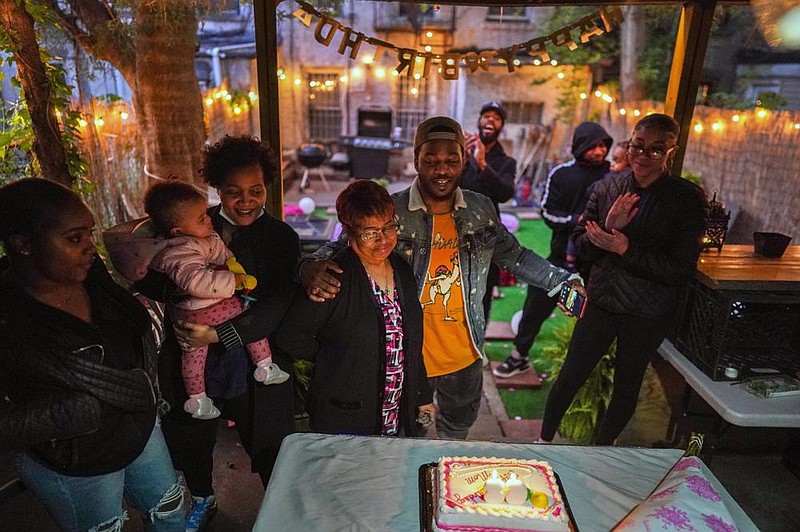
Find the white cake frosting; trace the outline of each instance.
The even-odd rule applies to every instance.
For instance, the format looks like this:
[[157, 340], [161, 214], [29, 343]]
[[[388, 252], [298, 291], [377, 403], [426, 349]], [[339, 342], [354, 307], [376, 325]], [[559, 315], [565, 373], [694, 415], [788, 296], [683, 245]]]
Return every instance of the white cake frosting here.
[[[569, 520], [552, 468], [544, 461], [494, 458], [462, 457], [443, 457], [439, 460], [437, 472], [437, 499], [434, 521], [434, 529], [450, 532], [502, 532], [512, 530], [551, 532], [570, 531]], [[513, 473], [527, 489], [529, 495], [522, 504], [510, 504], [504, 501], [492, 504], [484, 500], [486, 481], [491, 478], [494, 470], [501, 482], [508, 481]]]

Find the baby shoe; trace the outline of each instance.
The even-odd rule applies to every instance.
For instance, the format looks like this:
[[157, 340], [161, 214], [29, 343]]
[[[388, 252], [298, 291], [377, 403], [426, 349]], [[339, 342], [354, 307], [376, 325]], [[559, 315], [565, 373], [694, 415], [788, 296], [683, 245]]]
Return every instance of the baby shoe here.
[[257, 366], [253, 375], [256, 381], [260, 382], [266, 385], [273, 384], [279, 384], [285, 382], [290, 376], [287, 372], [283, 371], [277, 364], [269, 363], [268, 365], [262, 366]]

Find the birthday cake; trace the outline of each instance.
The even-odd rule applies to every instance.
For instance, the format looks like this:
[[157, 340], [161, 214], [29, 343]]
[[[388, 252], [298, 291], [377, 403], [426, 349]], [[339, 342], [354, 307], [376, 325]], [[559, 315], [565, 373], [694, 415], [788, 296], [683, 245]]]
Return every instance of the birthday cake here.
[[494, 458], [460, 457], [443, 457], [439, 460], [436, 475], [436, 502], [433, 529], [450, 532], [500, 532], [514, 530], [549, 532], [570, 531], [570, 521], [552, 468], [544, 461]]

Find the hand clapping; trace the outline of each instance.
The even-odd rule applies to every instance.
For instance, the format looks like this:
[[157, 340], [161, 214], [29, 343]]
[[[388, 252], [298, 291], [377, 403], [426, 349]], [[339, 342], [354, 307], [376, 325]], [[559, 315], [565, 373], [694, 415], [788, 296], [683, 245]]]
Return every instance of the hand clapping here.
[[618, 196], [608, 213], [605, 222], [605, 227], [609, 230], [621, 230], [634, 218], [638, 211], [636, 206], [640, 197], [636, 194], [626, 192], [624, 195]]
[[591, 221], [587, 221], [586, 226], [586, 236], [592, 244], [600, 248], [617, 254], [622, 255], [628, 250], [629, 244], [627, 236], [616, 229], [611, 229], [611, 234], [605, 231], [595, 222]]

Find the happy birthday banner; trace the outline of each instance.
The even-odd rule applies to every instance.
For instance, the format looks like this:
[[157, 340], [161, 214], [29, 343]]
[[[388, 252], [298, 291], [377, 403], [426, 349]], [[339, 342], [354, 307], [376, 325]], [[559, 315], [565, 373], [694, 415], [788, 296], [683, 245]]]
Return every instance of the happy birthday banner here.
[[303, 0], [295, 0], [301, 7], [292, 14], [310, 29], [313, 16], [318, 18], [314, 31], [315, 39], [324, 46], [330, 46], [338, 32], [342, 33], [338, 48], [338, 54], [347, 55], [355, 61], [363, 44], [374, 46], [373, 61], [378, 62], [386, 50], [396, 52], [399, 63], [395, 70], [399, 75], [405, 71], [407, 76], [413, 76], [418, 64], [422, 64], [420, 76], [425, 78], [429, 76], [432, 64], [440, 65], [437, 69], [445, 80], [454, 80], [459, 78], [461, 65], [474, 72], [479, 68], [487, 71], [492, 60], [496, 58], [505, 62], [509, 72], [515, 72], [515, 61], [517, 54], [524, 53], [543, 63], [550, 62], [550, 57], [547, 50], [548, 43], [554, 46], [565, 46], [570, 50], [575, 50], [578, 46], [572, 35], [576, 29], [580, 32], [580, 43], [586, 43], [592, 38], [609, 32], [624, 21], [624, 16], [620, 7], [601, 7], [598, 11], [585, 16], [579, 20], [555, 31], [548, 36], [536, 38], [500, 49], [491, 49], [478, 52], [440, 54], [399, 47], [391, 43], [361, 33], [320, 12]]

